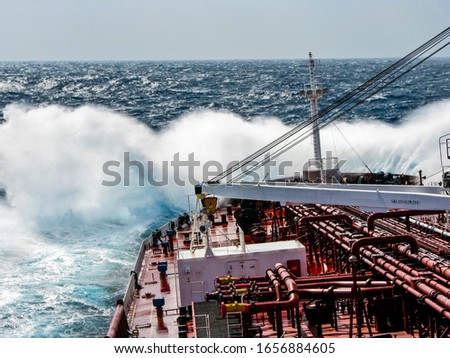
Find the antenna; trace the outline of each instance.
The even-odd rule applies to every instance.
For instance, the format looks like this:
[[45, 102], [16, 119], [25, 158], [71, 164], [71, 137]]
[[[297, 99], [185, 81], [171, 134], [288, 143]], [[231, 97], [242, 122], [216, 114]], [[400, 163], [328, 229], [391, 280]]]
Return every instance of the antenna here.
[[318, 99], [325, 94], [329, 92], [328, 89], [321, 86], [316, 83], [314, 71], [315, 63], [311, 52], [309, 52], [309, 64], [310, 84], [304, 86], [304, 90], [300, 91], [300, 95], [308, 98], [310, 102], [311, 118], [313, 129], [313, 137], [314, 159], [315, 166], [319, 169], [322, 169], [322, 159], [320, 137], [319, 127], [318, 104]]

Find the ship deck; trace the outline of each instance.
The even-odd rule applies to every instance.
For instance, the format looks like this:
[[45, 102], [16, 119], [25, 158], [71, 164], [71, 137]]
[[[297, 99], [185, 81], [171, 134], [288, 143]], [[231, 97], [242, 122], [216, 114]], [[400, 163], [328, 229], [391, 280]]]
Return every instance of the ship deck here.
[[[219, 310], [217, 302], [203, 302], [195, 304], [191, 307], [179, 307], [179, 295], [177, 258], [190, 255], [190, 239], [194, 236], [190, 225], [186, 225], [177, 230], [172, 252], [168, 247], [166, 251], [162, 246], [148, 248], [145, 253], [138, 279], [141, 289], [135, 290], [127, 319], [133, 337], [160, 338], [181, 337], [202, 337], [206, 336], [221, 337], [227, 337], [227, 320], [221, 320], [219, 316]], [[239, 245], [240, 240], [238, 227], [235, 219], [225, 207], [215, 213], [214, 224], [210, 229], [211, 241], [211, 248], [232, 247]], [[273, 225], [272, 220], [266, 220], [264, 226], [268, 239], [271, 240]], [[206, 334], [203, 328], [205, 324], [204, 319], [205, 315], [209, 316], [209, 325], [214, 328], [212, 333]], [[167, 271], [165, 275], [160, 275], [157, 263], [162, 261], [167, 262]], [[164, 298], [164, 308], [158, 312], [154, 304], [154, 299], [160, 299]], [[278, 223], [278, 230], [287, 232], [287, 227], [283, 224]], [[205, 245], [197, 242], [194, 249], [199, 250], [204, 249]], [[249, 235], [245, 236], [246, 244], [255, 244]], [[287, 235], [287, 239], [293, 239], [296, 235]]]
[[[186, 323], [186, 330], [180, 322], [180, 315], [177, 272], [177, 257], [190, 250], [190, 239], [193, 235], [191, 225], [185, 225], [176, 231], [176, 238], [172, 251], [168, 248], [166, 252], [161, 246], [151, 247], [146, 251], [139, 278], [142, 289], [136, 290], [128, 318], [130, 328], [134, 336], [151, 338], [178, 337], [185, 334], [190, 337], [196, 336], [193, 327], [193, 322], [189, 319]], [[232, 215], [227, 215], [225, 209], [216, 212], [215, 219], [219, 224], [211, 228], [211, 247], [225, 246], [239, 243], [236, 222]], [[164, 298], [164, 307], [161, 315], [153, 303], [154, 298]], [[158, 264], [161, 260], [167, 262], [167, 273], [161, 276], [158, 270]], [[224, 214], [227, 218], [227, 225], [220, 224]], [[203, 243], [197, 243], [196, 249], [204, 248]], [[224, 239], [225, 234], [228, 239]]]
[[[378, 281], [377, 298], [369, 292], [363, 299], [365, 306], [358, 315], [348, 307], [352, 301], [351, 284], [352, 272], [347, 264], [349, 258], [348, 245], [365, 235], [356, 232], [366, 230], [362, 223], [370, 214], [359, 211], [355, 208], [335, 208], [316, 205], [306, 206], [293, 204], [268, 219], [262, 221], [267, 241], [300, 240], [305, 244], [308, 264], [307, 275], [296, 279], [299, 296], [297, 310], [283, 310], [279, 317], [274, 318], [274, 312], [252, 312], [249, 324], [240, 312], [230, 312], [220, 315], [220, 300], [206, 298], [187, 306], [180, 306], [178, 259], [188, 257], [192, 238], [198, 238], [190, 225], [179, 226], [172, 244], [150, 246], [146, 249], [137, 281], [139, 285], [134, 291], [127, 317], [131, 337], [151, 338], [242, 337], [245, 330], [247, 336], [267, 338], [277, 337], [296, 338], [328, 337], [333, 338], [350, 337], [413, 337], [446, 336], [450, 328], [447, 316], [441, 316], [427, 306], [434, 307], [430, 296], [423, 296], [422, 303], [418, 305], [413, 297], [405, 297], [419, 289], [426, 289], [424, 282], [431, 279], [431, 268], [420, 268], [421, 261], [407, 253], [410, 257], [400, 257], [388, 247], [382, 253], [376, 248], [360, 252], [369, 255], [364, 259], [370, 270], [364, 269], [358, 283], [365, 287], [361, 289], [376, 292], [377, 288], [368, 286]], [[382, 219], [377, 222], [379, 232], [373, 232], [374, 237], [390, 234], [405, 234], [406, 230], [417, 238], [426, 262], [439, 262], [434, 267], [444, 275], [448, 275], [450, 244], [447, 239], [423, 231], [432, 225], [439, 226], [443, 216], [424, 216], [414, 221], [414, 228], [409, 221], [391, 218]], [[214, 224], [210, 229], [212, 248], [239, 246], [240, 235], [235, 217], [225, 208], [215, 213]], [[205, 243], [196, 240], [194, 250], [205, 250]], [[330, 214], [340, 219], [344, 216], [351, 215], [352, 219], [330, 221]], [[245, 244], [254, 244], [253, 237], [245, 235]], [[449, 282], [434, 273], [441, 286]], [[167, 263], [167, 270], [161, 273], [159, 267], [161, 262]], [[318, 306], [330, 304], [333, 309], [327, 310]], [[432, 253], [424, 250], [432, 246], [437, 253]], [[433, 323], [432, 330], [426, 327], [427, 321]], [[395, 274], [410, 282], [406, 285]], [[392, 268], [383, 262], [390, 259]], [[349, 238], [349, 244], [343, 241], [344, 236]], [[163, 299], [164, 306], [157, 308]], [[412, 275], [410, 279], [402, 270]], [[435, 297], [440, 296], [435, 289]], [[314, 304], [320, 308], [316, 310]]]

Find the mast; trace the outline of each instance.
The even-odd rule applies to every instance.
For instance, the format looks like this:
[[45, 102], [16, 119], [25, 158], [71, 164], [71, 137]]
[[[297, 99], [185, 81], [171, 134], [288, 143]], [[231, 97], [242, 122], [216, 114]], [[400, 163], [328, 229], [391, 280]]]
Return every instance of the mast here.
[[313, 57], [311, 52], [309, 52], [309, 66], [310, 84], [305, 86], [305, 90], [301, 91], [300, 95], [308, 98], [310, 102], [311, 117], [312, 121], [313, 129], [313, 142], [314, 156], [313, 161], [316, 167], [320, 170], [322, 169], [322, 159], [320, 137], [318, 115], [318, 99], [324, 94], [328, 93], [328, 89], [321, 86], [316, 83], [314, 71], [315, 65]]

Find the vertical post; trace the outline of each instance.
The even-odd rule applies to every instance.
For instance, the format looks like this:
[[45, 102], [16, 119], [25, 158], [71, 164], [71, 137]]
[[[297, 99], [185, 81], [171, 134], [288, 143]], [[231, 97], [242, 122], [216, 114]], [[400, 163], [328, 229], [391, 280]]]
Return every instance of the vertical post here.
[[[357, 290], [356, 269], [357, 261], [358, 261], [357, 257], [353, 255], [352, 254], [349, 258], [349, 262], [351, 266], [353, 281], [351, 298], [351, 302], [349, 306], [350, 319], [349, 328], [349, 338], [352, 338], [353, 334], [353, 320], [355, 313], [355, 303], [357, 300]], [[356, 318], [356, 321], [358, 321], [358, 318]], [[358, 334], [360, 333], [358, 329]], [[357, 325], [358, 327], [358, 322]]]
[[313, 148], [314, 154], [313, 165], [318, 169], [317, 172], [318, 177], [317, 179], [320, 183], [323, 179], [323, 176], [322, 169], [323, 171], [321, 150], [320, 135], [319, 121], [318, 110], [318, 99], [323, 95], [328, 92], [328, 89], [318, 86], [316, 82], [314, 72], [315, 64], [311, 52], [309, 52], [309, 68], [310, 82], [309, 86], [305, 88], [305, 90], [300, 92], [300, 94], [308, 98], [310, 102], [310, 107], [312, 124], [313, 134]]
[[301, 329], [300, 314], [300, 310], [298, 306], [296, 306], [295, 309], [295, 315], [297, 330], [297, 334], [298, 338], [301, 338]]
[[283, 332], [282, 315], [282, 311], [278, 309], [276, 311], [276, 324], [277, 334], [277, 338], [281, 338], [283, 336]]
[[311, 116], [313, 120], [313, 130], [314, 152], [314, 159], [319, 169], [322, 169], [321, 162], [321, 148], [319, 128], [318, 115], [318, 100], [319, 96], [317, 92], [317, 88], [315, 80], [314, 71], [315, 66], [314, 61], [312, 57], [312, 53], [310, 51], [309, 56], [310, 83], [311, 89], [310, 102]]

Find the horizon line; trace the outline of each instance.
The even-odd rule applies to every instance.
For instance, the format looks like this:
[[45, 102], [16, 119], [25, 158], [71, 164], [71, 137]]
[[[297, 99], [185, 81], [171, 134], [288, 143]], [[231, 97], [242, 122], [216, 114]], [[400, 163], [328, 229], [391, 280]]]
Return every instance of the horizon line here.
[[[56, 63], [60, 62], [71, 63], [87, 63], [116, 62], [133, 62], [137, 63], [156, 62], [229, 62], [233, 62], [274, 61], [303, 61], [308, 59], [308, 57], [293, 57], [291, 58], [234, 58], [212, 59], [136, 59], [4, 59], [6, 60], [0, 59], [0, 63], [49, 63], [51, 62]], [[316, 57], [315, 60], [382, 60], [397, 59], [401, 57], [399, 56], [366, 57]], [[450, 55], [444, 55], [442, 56], [434, 56], [430, 59], [449, 59]]]

